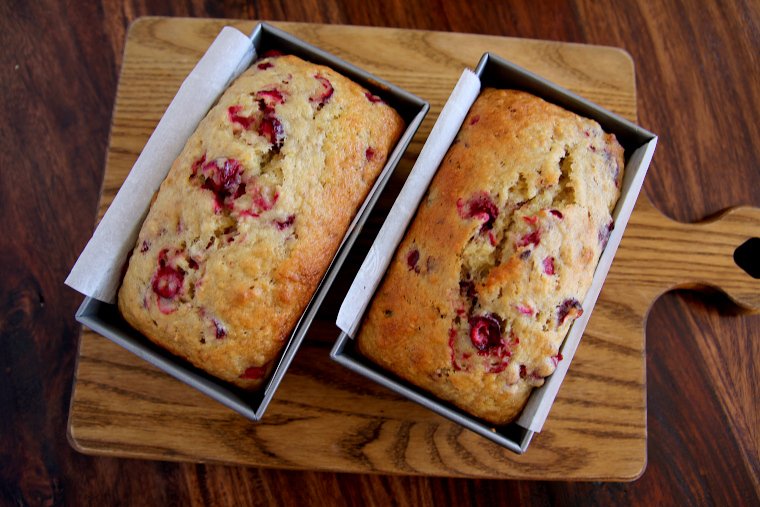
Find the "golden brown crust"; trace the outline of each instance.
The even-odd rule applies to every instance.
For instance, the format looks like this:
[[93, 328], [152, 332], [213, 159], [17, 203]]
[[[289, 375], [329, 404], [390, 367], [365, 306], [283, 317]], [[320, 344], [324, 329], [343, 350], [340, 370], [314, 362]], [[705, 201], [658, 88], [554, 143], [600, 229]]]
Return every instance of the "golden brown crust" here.
[[517, 417], [532, 389], [553, 372], [559, 359], [559, 348], [573, 320], [582, 312], [581, 306], [608, 235], [612, 209], [620, 196], [624, 152], [613, 136], [605, 134], [597, 124], [521, 91], [485, 89], [472, 107], [458, 135], [444, 159], [374, 299], [358, 337], [360, 352], [407, 380], [491, 423], [503, 424]]
[[356, 84], [327, 67], [311, 64], [290, 55], [260, 60], [231, 85], [201, 123], [170, 170], [143, 225], [119, 295], [119, 308], [128, 322], [153, 341], [220, 378], [246, 388], [259, 387], [324, 274], [355, 213], [380, 172], [403, 129], [403, 121], [394, 110]]

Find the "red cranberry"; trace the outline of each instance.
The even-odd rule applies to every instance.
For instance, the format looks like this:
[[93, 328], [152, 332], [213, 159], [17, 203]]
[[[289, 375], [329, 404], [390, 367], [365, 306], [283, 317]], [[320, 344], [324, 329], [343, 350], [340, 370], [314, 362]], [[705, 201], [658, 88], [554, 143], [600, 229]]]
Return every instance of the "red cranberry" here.
[[472, 117], [469, 123], [470, 125], [474, 125], [478, 123], [480, 119], [480, 115], [476, 115]]
[[265, 112], [264, 116], [263, 116], [258, 128], [258, 134], [263, 137], [278, 150], [281, 148], [284, 138], [284, 129], [281, 123], [273, 114], [269, 114]]
[[334, 93], [334, 89], [330, 81], [326, 78], [318, 74], [314, 76], [320, 83], [321, 87], [319, 91], [308, 100], [317, 105], [317, 109], [321, 109], [326, 103]]
[[365, 156], [368, 161], [372, 161], [374, 158], [376, 153], [374, 149], [370, 147], [368, 147], [365, 152]]
[[[284, 129], [281, 123], [275, 114], [275, 106], [279, 104], [283, 104], [285, 100], [283, 93], [275, 89], [258, 91], [256, 97], [258, 101], [259, 110], [263, 112], [263, 115], [257, 129], [258, 134], [267, 139], [270, 144], [274, 145], [277, 151], [282, 146], [282, 142], [284, 138]], [[253, 123], [253, 119], [250, 119], [250, 123], [245, 127], [247, 128]]]
[[[527, 305], [516, 305], [516, 309], [521, 313], [525, 315], [532, 316], [533, 316], [535, 310], [531, 307]], [[518, 338], [518, 342], [519, 344], [519, 340]]]
[[457, 202], [458, 213], [463, 219], [477, 218], [484, 222], [481, 227], [481, 231], [490, 230], [499, 214], [499, 211], [497, 206], [486, 192], [480, 192], [469, 199], [465, 204], [460, 198]]
[[381, 98], [368, 92], [365, 92], [365, 97], [372, 103], [382, 103], [383, 101]]
[[253, 366], [249, 367], [241, 374], [239, 378], [243, 379], [247, 379], [254, 380], [263, 378], [266, 373], [267, 368], [265, 364], [264, 366]]
[[159, 252], [158, 257], [158, 264], [161, 268], [166, 266], [167, 262], [168, 255], [167, 255], [169, 250], [166, 247]]
[[457, 333], [456, 329], [452, 328], [449, 331], [449, 342], [448, 342], [450, 350], [450, 357], [452, 365], [455, 371], [459, 371], [462, 369], [456, 360], [455, 344], [456, 336], [457, 338]]
[[406, 260], [409, 270], [416, 272], [414, 273], [419, 273], [420, 269], [418, 265], [419, 257], [420, 259], [420, 254], [418, 250], [414, 249], [408, 253]]
[[604, 226], [599, 230], [598, 237], [602, 250], [604, 250], [609, 240], [611, 233], [614, 228], [614, 222], [610, 221], [606, 226]]
[[187, 262], [190, 269], [196, 270], [199, 268], [199, 264], [193, 259], [189, 257], [188, 256]]
[[170, 266], [160, 266], [152, 281], [152, 288], [155, 293], [162, 298], [169, 299], [174, 298], [182, 288], [184, 277], [182, 272]]
[[533, 225], [535, 225], [536, 224], [538, 220], [538, 216], [536, 215], [532, 216], [523, 216], [523, 220], [527, 223]]
[[146, 240], [144, 240], [141, 245], [140, 252], [141, 253], [145, 253], [149, 250], [150, 246], [150, 242], [149, 242]]
[[543, 260], [543, 265], [544, 273], [548, 275], [554, 275], [555, 273], [554, 257], [548, 257]]
[[262, 90], [256, 93], [256, 97], [259, 101], [259, 106], [260, 110], [264, 111], [267, 109], [273, 109], [276, 105], [285, 103], [285, 99], [282, 92], [276, 89], [272, 89], [270, 90]]
[[562, 325], [569, 315], [572, 319], [576, 319], [583, 314], [583, 310], [580, 303], [577, 299], [571, 298], [563, 301], [558, 307], [558, 325]]
[[508, 361], [502, 361], [495, 364], [492, 364], [487, 367], [487, 372], [490, 373], [495, 373], [493, 374], [499, 373], [505, 370], [509, 363]]
[[253, 196], [253, 208], [254, 216], [259, 216], [260, 213], [272, 209], [276, 203], [279, 197], [279, 193], [275, 191], [271, 197], [262, 194], [261, 189], [257, 187], [254, 189]]
[[529, 245], [538, 245], [540, 242], [540, 236], [541, 238], [540, 230], [536, 230], [532, 232], [521, 237], [517, 243], [517, 247], [523, 247]]
[[261, 58], [272, 58], [284, 56], [284, 52], [283, 54], [280, 50], [271, 49], [266, 51], [261, 55]]
[[[279, 194], [276, 192], [270, 197], [262, 194], [261, 189], [257, 187], [255, 187], [252, 193], [252, 205], [250, 209], [241, 211], [240, 214], [243, 216], [259, 217], [264, 212], [273, 208], [279, 198]], [[283, 229], [290, 225], [286, 223], [288, 220], [287, 218], [283, 225]]]
[[490, 373], [499, 373], [505, 370], [509, 363], [512, 352], [508, 347], [510, 346], [514, 347], [519, 343], [519, 339], [512, 333], [510, 333], [510, 343], [508, 344], [503, 341], [505, 340], [500, 340], [497, 346], [485, 351], [479, 351], [478, 355], [482, 356], [487, 355], [489, 356], [486, 363], [486, 371]]
[[241, 177], [242, 167], [238, 161], [234, 159], [223, 159], [220, 166], [220, 162], [208, 162], [203, 167], [203, 172], [206, 177], [204, 184], [206, 188], [217, 193], [231, 193], [239, 188]]
[[225, 338], [227, 334], [226, 330], [220, 322], [215, 319], [212, 319], [213, 324], [215, 328], [215, 333], [216, 339], [221, 339]]
[[251, 116], [244, 116], [239, 114], [242, 109], [242, 105], [235, 105], [228, 108], [228, 117], [230, 122], [234, 124], [236, 123], [240, 125], [243, 129], [248, 130], [255, 123], [255, 118]]
[[563, 358], [562, 354], [560, 353], [556, 354], [558, 355], [553, 356], [552, 355], [550, 359], [551, 359], [555, 368], [558, 364]]
[[265, 70], [273, 67], [274, 65], [270, 62], [262, 62], [257, 65], [257, 68], [261, 70]]
[[246, 193], [246, 185], [245, 183], [241, 183], [232, 197], [234, 198], [232, 199], [236, 199], [240, 197]]
[[240, 195], [239, 191], [241, 186], [241, 177], [243, 169], [239, 162], [234, 159], [219, 159], [221, 160], [205, 162], [201, 169], [201, 175], [204, 179], [200, 187], [215, 194], [216, 207], [220, 208], [227, 204], [225, 201], [231, 197], [235, 197]]
[[198, 172], [202, 167], [206, 160], [206, 154], [204, 153], [199, 159], [195, 160], [192, 166], [192, 168], [191, 177], [196, 176]]
[[486, 314], [484, 315], [471, 317], [469, 320], [470, 330], [470, 338], [473, 345], [478, 351], [485, 351], [503, 344], [501, 333], [501, 320], [496, 314]]
[[282, 231], [290, 227], [294, 223], [295, 219], [295, 215], [289, 215], [285, 220], [279, 221], [275, 221], [274, 223], [278, 230]]
[[559, 219], [563, 219], [563, 215], [560, 211], [555, 209], [552, 209], [548, 212], [554, 216]]

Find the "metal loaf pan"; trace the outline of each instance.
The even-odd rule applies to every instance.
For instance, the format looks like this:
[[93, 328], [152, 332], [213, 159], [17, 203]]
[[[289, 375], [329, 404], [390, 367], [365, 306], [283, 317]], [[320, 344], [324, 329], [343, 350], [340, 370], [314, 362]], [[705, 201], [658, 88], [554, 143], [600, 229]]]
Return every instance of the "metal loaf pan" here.
[[[606, 132], [615, 134], [625, 150], [626, 164], [621, 196], [613, 212], [614, 230], [597, 266], [592, 287], [583, 302], [584, 314], [571, 327], [560, 350], [569, 362], [582, 335], [614, 256], [641, 188], [657, 140], [657, 136], [585, 99], [493, 54], [485, 53], [474, 71], [481, 81], [482, 88], [488, 87], [517, 89], [525, 91], [582, 116], [596, 120]], [[526, 451], [535, 432], [528, 427], [535, 426], [535, 414], [532, 421], [522, 421], [522, 425], [515, 422], [502, 426], [494, 426], [465, 412], [452, 404], [438, 399], [426, 391], [386, 371], [360, 354], [354, 340], [343, 331], [339, 336], [331, 352], [332, 359], [356, 372], [514, 452], [520, 454]], [[563, 377], [558, 377], [553, 381], [551, 375], [543, 387], [534, 389], [528, 403], [540, 403], [545, 397], [547, 403], [552, 403]], [[546, 417], [547, 410], [541, 416]]]
[[127, 324], [114, 304], [107, 304], [92, 298], [86, 298], [76, 313], [76, 320], [183, 382], [193, 387], [251, 420], [258, 421], [264, 414], [316, 315], [347, 254], [363, 227], [379, 196], [419, 127], [429, 108], [429, 104], [416, 96], [292, 35], [265, 23], [260, 23], [254, 29], [250, 37], [258, 55], [273, 50], [295, 55], [312, 62], [330, 67], [379, 96], [402, 116], [407, 127], [389, 156], [385, 166], [348, 229], [342, 243], [311, 300], [292, 332], [267, 382], [258, 391], [248, 392], [214, 377], [156, 345]]

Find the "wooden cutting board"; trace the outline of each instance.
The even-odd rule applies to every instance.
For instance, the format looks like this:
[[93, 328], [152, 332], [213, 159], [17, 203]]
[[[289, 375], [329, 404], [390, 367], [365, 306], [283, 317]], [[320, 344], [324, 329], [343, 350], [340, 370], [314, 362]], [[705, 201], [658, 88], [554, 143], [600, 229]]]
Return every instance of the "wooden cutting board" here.
[[[100, 455], [239, 464], [281, 468], [495, 478], [633, 480], [643, 472], [647, 457], [645, 346], [644, 333], [647, 311], [660, 294], [674, 287], [710, 286], [722, 289], [743, 308], [760, 309], [760, 283], [733, 264], [733, 250], [752, 235], [760, 235], [760, 210], [739, 208], [710, 223], [691, 225], [676, 223], [660, 215], [643, 196], [637, 205], [582, 342], [542, 433], [535, 436], [528, 452], [520, 457], [330, 362], [329, 351], [339, 332], [333, 324], [341, 293], [351, 280], [337, 280], [333, 297], [319, 315], [261, 424], [250, 422], [85, 328], [82, 334], [69, 420], [69, 439], [80, 452]], [[462, 68], [475, 65], [484, 51], [491, 51], [564, 86], [628, 118], [636, 120], [634, 66], [628, 54], [613, 48], [475, 35], [357, 27], [273, 23], [287, 31], [407, 89], [432, 103], [430, 112], [399, 168], [401, 173], [408, 172]], [[256, 23], [249, 21], [146, 18], [135, 22], [129, 30], [115, 107], [99, 217], [105, 211], [180, 84], [224, 24], [249, 33]], [[369, 223], [367, 231], [377, 230], [378, 223]]]

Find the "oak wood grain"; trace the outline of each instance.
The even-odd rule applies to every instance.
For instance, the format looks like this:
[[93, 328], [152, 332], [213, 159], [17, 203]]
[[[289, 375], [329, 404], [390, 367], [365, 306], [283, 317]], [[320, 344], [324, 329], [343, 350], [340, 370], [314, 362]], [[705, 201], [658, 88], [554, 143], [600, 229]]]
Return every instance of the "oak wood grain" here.
[[[646, 461], [646, 410], [644, 360], [644, 323], [649, 307], [660, 294], [676, 286], [712, 286], [725, 289], [731, 298], [749, 309], [757, 309], [760, 285], [733, 264], [732, 252], [760, 223], [757, 210], [737, 210], [710, 224], [686, 225], [667, 220], [643, 198], [636, 210], [580, 350], [543, 433], [535, 438], [527, 455], [518, 457], [342, 369], [328, 360], [329, 347], [338, 333], [330, 310], [322, 312], [262, 423], [254, 425], [89, 332], [82, 339], [70, 420], [72, 444], [84, 452], [109, 455], [342, 471], [508, 478], [631, 480], [641, 473]], [[282, 23], [280, 27], [359, 65], [431, 101], [431, 112], [405, 159], [408, 170], [463, 66], [473, 65], [484, 51], [491, 50], [551, 79], [631, 119], [635, 119], [633, 68], [629, 56], [615, 49], [558, 43], [415, 31]], [[226, 21], [153, 18], [140, 20], [130, 28], [117, 96], [100, 213], [104, 213], [180, 82]], [[712, 240], [708, 251], [694, 241], [707, 233]], [[239, 29], [250, 32], [254, 23], [234, 23]], [[683, 263], [685, 253], [700, 262]]]
[[306, 503], [378, 505], [755, 505], [760, 503], [760, 421], [757, 359], [760, 355], [760, 316], [738, 312], [734, 303], [715, 292], [676, 291], [662, 295], [647, 316], [648, 463], [643, 477], [632, 483], [505, 481], [279, 470], [93, 457], [74, 452], [65, 439], [70, 390], [80, 330], [72, 315], [82, 298], [61, 284], [89, 235], [97, 207], [117, 82], [128, 23], [142, 15], [194, 16], [334, 23], [473, 33], [616, 46], [628, 51], [635, 60], [639, 122], [661, 136], [658, 150], [645, 185], [645, 192], [666, 216], [693, 222], [735, 205], [760, 206], [760, 152], [755, 147], [759, 127], [760, 91], [754, 76], [760, 75], [760, 4], [752, 0], [703, 0], [517, 1], [498, 3], [482, 0], [361, 2], [356, 0], [228, 0], [110, 0], [78, 2], [8, 0], [0, 3], [0, 183], [0, 210], [4, 225], [0, 260], [0, 505], [300, 505]]

